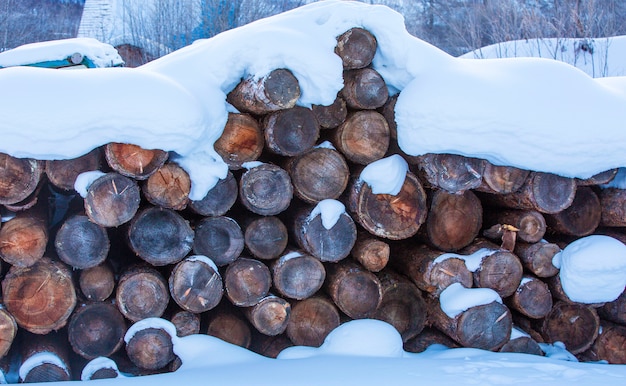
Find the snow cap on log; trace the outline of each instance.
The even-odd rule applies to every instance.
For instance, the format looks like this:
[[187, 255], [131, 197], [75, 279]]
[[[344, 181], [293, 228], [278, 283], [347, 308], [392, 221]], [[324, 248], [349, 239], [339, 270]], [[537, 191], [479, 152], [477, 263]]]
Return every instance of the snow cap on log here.
[[364, 168], [360, 175], [360, 179], [367, 183], [371, 188], [373, 194], [386, 194], [397, 195], [400, 191], [404, 182], [406, 174], [408, 170], [408, 163], [399, 155], [396, 154], [371, 163]]
[[502, 304], [502, 300], [500, 297], [494, 290], [487, 288], [465, 288], [459, 283], [453, 283], [441, 292], [440, 299], [441, 309], [451, 318], [453, 318], [462, 312], [472, 307], [480, 305], [488, 304], [494, 301]]

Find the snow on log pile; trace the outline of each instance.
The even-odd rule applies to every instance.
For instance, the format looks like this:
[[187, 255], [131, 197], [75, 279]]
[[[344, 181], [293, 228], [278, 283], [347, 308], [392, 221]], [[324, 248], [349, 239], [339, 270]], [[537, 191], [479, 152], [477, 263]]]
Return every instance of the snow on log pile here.
[[[0, 254], [3, 264], [0, 352], [5, 375], [13, 358], [20, 364], [19, 377], [23, 382], [74, 380], [88, 361], [93, 378], [175, 371], [182, 364], [172, 350], [172, 335], [208, 334], [273, 358], [289, 345], [319, 347], [330, 332], [348, 319], [374, 318], [388, 322], [400, 332], [406, 351], [419, 352], [434, 343], [491, 350], [543, 354], [538, 343], [561, 343], [581, 360], [626, 363], [626, 245], [623, 189], [601, 187], [616, 178], [618, 161], [600, 161], [577, 172], [520, 166], [519, 153], [510, 158], [471, 147], [466, 153], [444, 145], [452, 126], [436, 141], [420, 134], [408, 136], [411, 127], [430, 122], [428, 116], [446, 109], [439, 94], [429, 103], [415, 90], [433, 79], [405, 82], [405, 90], [384, 78], [388, 71], [373, 62], [389, 42], [355, 22], [333, 36], [333, 55], [341, 64], [343, 86], [327, 103], [301, 103], [311, 88], [292, 68], [259, 66], [265, 73], [245, 74], [222, 96], [232, 107], [211, 143], [218, 158], [201, 170], [213, 170], [220, 162], [228, 170], [212, 183], [203, 184], [183, 153], [190, 143], [155, 146], [172, 137], [161, 130], [148, 139], [121, 129], [82, 144], [89, 148], [70, 156], [21, 158], [31, 150], [12, 151], [9, 143], [0, 161], [0, 200], [5, 214], [0, 232]], [[168, 91], [168, 80], [147, 74], [156, 68], [168, 73], [168, 63], [156, 61], [141, 77], [160, 79], [153, 92]], [[176, 332], [165, 323], [139, 328], [148, 317], [170, 320]], [[314, 16], [318, 7], [354, 7], [340, 2], [308, 7]], [[460, 81], [453, 104], [477, 90], [462, 90]], [[46, 77], [43, 72], [14, 71], [15, 75]], [[51, 154], [62, 154], [62, 150], [39, 147]], [[130, 80], [134, 72], [117, 68]], [[194, 99], [179, 88], [177, 96]], [[154, 111], [157, 117], [167, 118], [167, 112]], [[526, 138], [521, 145], [542, 139]], [[181, 110], [192, 115], [193, 105]]]

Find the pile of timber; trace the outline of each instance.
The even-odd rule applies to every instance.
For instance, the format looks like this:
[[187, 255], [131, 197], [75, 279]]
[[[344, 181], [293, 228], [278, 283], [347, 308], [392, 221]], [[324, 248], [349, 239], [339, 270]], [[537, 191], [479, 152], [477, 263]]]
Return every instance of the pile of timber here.
[[[561, 288], [552, 257], [573, 239], [600, 232], [626, 240], [626, 191], [598, 188], [616, 175], [613, 169], [585, 181], [491, 164], [487, 161], [448, 154], [403, 155], [397, 144], [393, 113], [396, 96], [390, 96], [383, 78], [370, 66], [378, 42], [369, 32], [356, 27], [338, 37], [336, 51], [343, 61], [345, 85], [331, 106], [296, 107], [300, 92], [298, 81], [288, 69], [277, 69], [258, 79], [243, 79], [226, 98], [240, 113], [231, 113], [215, 148], [229, 167], [229, 173], [200, 201], [189, 200], [190, 178], [164, 151], [144, 149], [132, 144], [110, 143], [73, 160], [43, 161], [0, 155], [0, 201], [5, 219], [0, 229], [0, 256], [2, 260], [2, 307], [0, 311], [0, 370], [12, 381], [31, 382], [79, 379], [86, 363], [101, 356], [111, 359], [119, 367], [103, 365], [88, 378], [107, 378], [122, 373], [140, 375], [173, 371], [181, 364], [173, 352], [171, 339], [162, 328], [145, 328], [126, 343], [123, 336], [131, 324], [153, 316], [173, 321], [179, 335], [208, 334], [271, 357], [290, 345], [319, 346], [331, 330], [349, 319], [376, 318], [389, 322], [399, 330], [407, 351], [420, 352], [432, 343], [542, 355], [538, 342], [561, 342], [580, 359], [626, 364], [626, 294], [611, 303], [587, 305], [572, 302]], [[401, 154], [410, 166], [399, 194], [376, 194], [358, 177], [365, 166], [392, 154]], [[452, 283], [495, 290], [504, 301], [471, 307], [453, 318], [442, 312], [439, 295]], [[317, 203], [328, 198], [342, 202], [347, 209], [329, 230], [313, 212]], [[484, 248], [492, 251], [473, 272], [459, 257], [437, 259], [446, 252], [465, 256]], [[73, 188], [78, 174], [96, 169], [104, 173], [89, 186], [84, 199]], [[514, 325], [528, 334], [510, 339]], [[33, 359], [36, 354], [56, 358], [45, 361]], [[20, 380], [10, 378], [20, 368]]]

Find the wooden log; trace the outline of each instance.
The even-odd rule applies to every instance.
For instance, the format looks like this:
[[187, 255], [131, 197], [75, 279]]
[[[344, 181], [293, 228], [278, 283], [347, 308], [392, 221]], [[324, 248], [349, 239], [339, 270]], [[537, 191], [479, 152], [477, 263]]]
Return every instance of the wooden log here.
[[550, 311], [553, 305], [552, 295], [546, 283], [534, 276], [528, 275], [524, 275], [516, 291], [510, 297], [506, 299], [506, 305], [510, 308], [524, 315], [529, 318], [538, 319], [545, 317]]
[[422, 331], [426, 324], [427, 316], [427, 312], [426, 305], [421, 292], [409, 279], [389, 269], [386, 269], [376, 274], [382, 286], [382, 295], [381, 304], [373, 314], [373, 318], [387, 322], [396, 328], [401, 335], [404, 342], [415, 337]]
[[468, 190], [461, 193], [455, 194], [450, 193], [444, 190], [436, 190], [431, 197], [431, 201], [426, 222], [426, 232], [429, 242], [436, 248], [445, 251], [456, 251], [470, 244], [478, 235], [482, 227], [483, 219], [483, 209], [480, 201], [474, 193]]
[[152, 175], [150, 175], [143, 185], [142, 190], [146, 199], [154, 205], [179, 211], [185, 209], [189, 201], [189, 195], [191, 188], [191, 179], [185, 170], [175, 163], [166, 163], [155, 171]]
[[271, 164], [262, 164], [248, 170], [241, 176], [239, 190], [239, 197], [241, 202], [246, 208], [252, 212], [260, 215], [269, 216], [278, 214], [286, 210], [290, 204], [293, 197], [293, 187], [288, 173], [283, 169], [278, 166]]
[[324, 266], [320, 260], [308, 254], [295, 251], [289, 251], [279, 258], [271, 262], [272, 283], [278, 294], [287, 298], [299, 300], [305, 299], [318, 292], [321, 288], [326, 277], [326, 271]]
[[244, 163], [255, 161], [260, 157], [264, 147], [264, 138], [259, 122], [249, 114], [229, 113], [228, 119], [220, 137], [214, 144], [214, 148], [231, 170], [236, 170], [241, 168]]
[[453, 194], [460, 193], [464, 191], [477, 188], [481, 185], [486, 162], [485, 160], [453, 154], [437, 154], [429, 153], [418, 157], [416, 166], [420, 172], [420, 176], [433, 188], [439, 188]]
[[85, 211], [88, 217], [95, 223], [104, 227], [116, 227], [130, 221], [134, 216], [139, 208], [140, 198], [141, 200], [139, 187], [136, 181], [117, 173], [112, 172], [104, 175], [93, 181], [87, 190], [87, 195], [84, 200]]
[[178, 337], [182, 337], [200, 333], [201, 327], [201, 318], [199, 314], [195, 313], [185, 310], [177, 310], [168, 318], [171, 323], [175, 326]]
[[338, 199], [347, 187], [350, 175], [350, 171], [344, 158], [337, 150], [327, 147], [316, 147], [297, 157], [291, 157], [285, 166], [285, 170], [289, 173], [295, 195], [302, 200], [310, 204], [314, 204], [325, 199]]
[[388, 243], [373, 236], [366, 232], [361, 231], [357, 233], [357, 238], [355, 244], [350, 253], [354, 260], [361, 264], [363, 267], [372, 272], [378, 272], [385, 268], [389, 262], [391, 249]]
[[244, 243], [249, 252], [255, 257], [262, 260], [270, 260], [279, 257], [283, 252], [287, 246], [288, 240], [288, 230], [282, 220], [274, 216], [262, 216], [249, 219], [245, 227], [244, 236]]
[[569, 207], [573, 202], [576, 190], [576, 181], [572, 178], [568, 178], [549, 173], [535, 172], [531, 172], [522, 186], [518, 191], [507, 194], [487, 194], [481, 197], [490, 205], [518, 209], [530, 209], [549, 214], [557, 213]]
[[104, 379], [117, 378], [121, 375], [117, 365], [113, 359], [100, 357], [93, 360], [87, 363], [83, 368], [81, 372], [80, 380], [84, 381], [100, 379]]
[[338, 126], [345, 121], [348, 113], [346, 102], [342, 97], [338, 95], [334, 102], [329, 105], [312, 105], [311, 108], [320, 126], [320, 129], [330, 129]]
[[[40, 201], [40, 197], [42, 200], [42, 190], [45, 185], [50, 186], [46, 184], [46, 179], [41, 178], [38, 185], [37, 185], [32, 193], [21, 201], [14, 203], [10, 203], [4, 204], [4, 208], [10, 211], [15, 212], [19, 212], [27, 210], [32, 208], [36, 206]], [[45, 194], [48, 192], [44, 192], [44, 196]]]
[[377, 46], [376, 38], [368, 31], [362, 28], [355, 27], [348, 30], [337, 37], [337, 44], [335, 47], [335, 52], [342, 60], [343, 67], [345, 70], [363, 68], [369, 65], [372, 61], [376, 52]]
[[79, 279], [78, 281], [81, 292], [86, 299], [90, 301], [103, 301], [109, 298], [112, 294], [115, 287], [115, 276], [111, 265], [105, 262], [96, 266], [79, 271]]
[[482, 182], [476, 189], [476, 190], [489, 193], [498, 194], [505, 194], [512, 193], [520, 189], [527, 177], [530, 171], [510, 166], [495, 165], [485, 160], [485, 167], [482, 173]]
[[576, 189], [576, 193], [572, 203], [569, 207], [557, 213], [546, 215], [546, 221], [549, 228], [552, 232], [579, 237], [587, 236], [593, 233], [600, 224], [602, 210], [599, 198], [591, 188], [586, 186], [580, 186]]
[[334, 264], [327, 264], [327, 279], [324, 285], [325, 290], [340, 310], [352, 319], [358, 319], [370, 317], [381, 304], [383, 294], [380, 280], [372, 273], [362, 267], [352, 260], [345, 260]]
[[497, 209], [498, 210], [490, 209], [484, 211], [484, 224], [486, 229], [490, 229], [491, 232], [484, 231], [484, 236], [490, 238], [502, 238], [502, 226], [509, 225], [517, 229], [516, 234], [516, 238], [527, 243], [535, 243], [540, 241], [544, 236], [547, 228], [545, 217], [540, 212], [533, 210]]
[[603, 172], [598, 173], [589, 178], [585, 179], [576, 179], [577, 186], [592, 186], [596, 185], [607, 184], [613, 180], [619, 171], [619, 167], [615, 169], [610, 169]]
[[344, 212], [339, 215], [335, 223], [329, 228], [326, 227], [330, 224], [324, 224], [322, 220], [322, 214], [316, 211], [317, 206], [307, 206], [295, 211], [293, 225], [291, 228], [296, 244], [306, 252], [325, 262], [337, 262], [343, 259], [349, 255], [356, 241], [357, 233], [356, 225], [348, 213]]
[[268, 294], [272, 281], [270, 270], [265, 264], [255, 259], [245, 257], [241, 257], [228, 265], [224, 273], [224, 285], [227, 297], [234, 305], [242, 307], [250, 307], [256, 305]]
[[249, 324], [245, 318], [237, 312], [230, 310], [223, 310], [221, 309], [216, 312], [211, 313], [208, 320], [206, 330], [207, 334], [221, 339], [229, 343], [237, 345], [244, 348], [249, 348], [252, 342], [252, 333]]
[[2, 281], [2, 292], [6, 308], [14, 317], [19, 327], [36, 334], [46, 334], [53, 330], [57, 330], [65, 326], [76, 304], [77, 299], [71, 273], [65, 264], [43, 257], [34, 264], [28, 267], [22, 267], [12, 266]]
[[344, 155], [346, 159], [354, 163], [362, 165], [366, 165], [384, 157], [389, 147], [390, 139], [390, 134], [388, 125], [384, 117], [378, 112], [371, 110], [357, 111], [350, 113], [345, 121], [335, 129], [332, 141], [334, 146]]
[[216, 217], [207, 217], [198, 222], [195, 226], [193, 241], [193, 252], [198, 255], [203, 255], [208, 257], [218, 266], [224, 266], [236, 260], [240, 255], [244, 247], [244, 238], [243, 233], [239, 225], [234, 219], [224, 216], [218, 216]]
[[314, 146], [319, 137], [319, 125], [311, 109], [299, 106], [296, 106], [291, 108], [273, 112], [265, 116], [261, 123], [267, 149], [276, 154], [284, 156], [295, 156], [300, 155], [309, 150]]
[[21, 358], [18, 372], [20, 383], [54, 382], [71, 380], [71, 369], [68, 350], [67, 339], [64, 333], [58, 332], [52, 332], [45, 335], [34, 335], [25, 333], [22, 337], [20, 350]]
[[162, 266], [179, 262], [190, 252], [194, 243], [194, 232], [187, 221], [179, 214], [173, 210], [156, 207], [146, 207], [138, 213], [129, 224], [127, 236], [129, 246], [135, 254], [145, 261], [155, 266]]
[[122, 347], [124, 343], [123, 339], [126, 332], [126, 322], [123, 316], [115, 305], [109, 302], [93, 302], [95, 303], [84, 304], [76, 308], [68, 324], [68, 340], [74, 352], [89, 360], [99, 357], [107, 357], [118, 351]]
[[368, 67], [364, 68], [344, 71], [344, 86], [339, 93], [345, 100], [348, 107], [353, 109], [366, 110], [372, 110], [383, 106], [388, 98], [389, 92], [386, 83], [380, 74], [374, 69]]
[[107, 232], [105, 228], [89, 220], [87, 216], [82, 214], [78, 214], [70, 217], [64, 222], [57, 232], [54, 243], [55, 249], [59, 257], [63, 262], [76, 269], [86, 269], [94, 267], [104, 262], [107, 257], [110, 247], [110, 243]]
[[478, 267], [473, 273], [473, 281], [475, 287], [488, 288], [493, 289], [503, 298], [510, 296], [518, 289], [523, 275], [523, 267], [518, 257], [510, 251], [503, 249], [496, 245], [484, 239], [476, 239], [473, 243], [464, 249], [461, 253], [470, 254], [485, 249], [489, 251], [487, 255], [483, 257]]
[[445, 334], [437, 329], [432, 327], [426, 327], [415, 337], [404, 342], [404, 351], [415, 353], [420, 353], [424, 351], [432, 345], [441, 345], [450, 348], [457, 348], [461, 346]]
[[0, 153], [0, 204], [4, 205], [17, 203], [29, 197], [37, 188], [44, 172], [45, 162], [36, 160], [24, 158], [16, 158], [4, 153]]
[[0, 358], [1, 358], [7, 355], [15, 339], [18, 329], [16, 321], [12, 314], [2, 305], [0, 303]]
[[285, 333], [274, 336], [270, 336], [262, 334], [257, 332], [257, 334], [253, 337], [253, 341], [251, 346], [251, 350], [257, 353], [266, 357], [272, 358], [276, 358], [280, 352], [286, 348], [294, 345]]
[[520, 336], [510, 340], [502, 346], [499, 350], [499, 352], [504, 352], [521, 353], [542, 356], [543, 352], [537, 342], [529, 336]]
[[44, 256], [49, 237], [48, 236], [48, 223], [42, 207], [35, 207], [28, 210], [21, 212], [3, 224], [0, 230], [0, 257], [4, 261], [16, 267], [27, 267], [33, 265]]
[[601, 218], [600, 225], [607, 227], [626, 227], [626, 190], [614, 188], [607, 188], [601, 190], [598, 195], [601, 207]]
[[518, 242], [515, 247], [514, 252], [520, 259], [521, 262], [525, 269], [540, 278], [547, 278], [556, 275], [560, 270], [554, 266], [552, 262], [553, 257], [562, 249], [556, 244], [542, 241], [535, 243], [530, 243]]
[[260, 115], [279, 110], [294, 107], [300, 96], [300, 89], [297, 78], [288, 69], [275, 69], [268, 74], [259, 78], [250, 77], [241, 80], [239, 84], [227, 95], [227, 101], [240, 111]]
[[223, 294], [223, 284], [222, 279], [217, 267], [214, 262], [205, 256], [194, 255], [186, 258], [176, 264], [171, 273], [169, 279], [169, 288], [172, 299], [184, 310], [195, 313], [200, 313], [208, 311], [217, 306], [222, 298]]
[[[433, 249], [426, 245], [418, 245], [410, 243], [406, 243], [401, 245], [395, 246], [392, 250], [393, 257], [390, 261], [391, 267], [407, 276], [419, 289], [434, 297], [438, 296], [445, 288], [454, 283], [459, 283], [468, 288], [472, 286], [473, 280], [472, 274], [467, 267], [464, 260], [458, 257], [447, 255], [441, 251]], [[438, 259], [441, 255], [446, 255], [445, 258]]]
[[117, 284], [116, 295], [116, 304], [123, 315], [128, 319], [134, 322], [150, 317], [158, 317], [162, 316], [166, 308], [170, 298], [167, 283], [161, 274], [155, 269], [146, 265], [136, 265], [128, 268], [121, 274]]
[[87, 153], [79, 157], [65, 160], [49, 160], [45, 161], [45, 172], [49, 182], [57, 188], [66, 191], [73, 191], [75, 182], [78, 175], [84, 172], [97, 170], [101, 169], [103, 160], [102, 153], [102, 148], [98, 147]]
[[291, 309], [291, 305], [286, 300], [272, 294], [268, 294], [256, 304], [250, 307], [244, 308], [244, 313], [252, 325], [262, 334], [273, 336], [281, 334], [285, 331], [290, 317]]
[[166, 162], [169, 156], [167, 152], [157, 149], [145, 149], [133, 144], [117, 143], [107, 143], [104, 147], [105, 158], [109, 166], [115, 171], [125, 176], [130, 177], [136, 180], [145, 180]]
[[126, 343], [126, 352], [130, 360], [141, 369], [156, 370], [164, 368], [176, 358], [173, 349], [172, 337], [164, 330], [160, 328], [148, 327], [137, 331], [130, 337], [125, 337]]
[[225, 214], [229, 211], [236, 201], [238, 193], [238, 189], [237, 182], [232, 173], [229, 171], [225, 179], [220, 179], [215, 186], [208, 191], [204, 198], [200, 200], [190, 200], [188, 206], [191, 211], [202, 216], [221, 216]]
[[397, 144], [397, 125], [395, 119], [395, 107], [399, 94], [400, 93], [396, 93], [388, 98], [384, 105], [379, 109], [379, 111], [385, 119], [388, 125], [390, 132], [390, 136], [394, 143]]
[[317, 295], [297, 302], [293, 304], [286, 330], [287, 335], [293, 344], [301, 346], [320, 347], [331, 331], [340, 325], [340, 316], [337, 308], [330, 299], [322, 295]]
[[605, 303], [603, 306], [597, 309], [598, 313], [600, 317], [609, 321], [623, 325], [626, 325], [626, 290], [616, 299], [610, 302]]
[[573, 354], [579, 354], [590, 348], [593, 343], [598, 336], [600, 324], [599, 318], [595, 309], [589, 306], [581, 304], [568, 303], [561, 301], [557, 301], [553, 307], [543, 320], [541, 327], [541, 332], [546, 342], [553, 343], [558, 341], [564, 343], [567, 350]]
[[626, 326], [611, 323], [605, 321], [601, 321], [601, 331], [589, 350], [582, 355], [590, 355], [593, 361], [598, 361], [602, 360], [606, 361], [610, 364], [626, 364]]
[[427, 215], [427, 207], [426, 194], [419, 179], [412, 172], [407, 172], [405, 180], [398, 195], [382, 194], [374, 194], [368, 184], [359, 179], [353, 180], [348, 189], [347, 206], [351, 213], [353, 219], [369, 232], [376, 236], [392, 240], [399, 240], [406, 239], [416, 234], [421, 226], [425, 222]]

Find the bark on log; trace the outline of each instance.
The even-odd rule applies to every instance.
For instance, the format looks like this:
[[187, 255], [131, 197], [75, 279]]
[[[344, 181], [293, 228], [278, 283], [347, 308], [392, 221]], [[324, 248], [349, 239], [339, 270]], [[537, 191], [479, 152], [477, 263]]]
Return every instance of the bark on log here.
[[9, 351], [15, 339], [18, 329], [16, 321], [12, 314], [2, 305], [0, 305], [0, 358], [4, 357]]
[[172, 299], [184, 310], [195, 313], [201, 313], [212, 309], [218, 305], [222, 298], [223, 294], [223, 285], [221, 276], [218, 271], [217, 267], [210, 259], [205, 256], [196, 256], [188, 257], [176, 264], [171, 273], [169, 279], [169, 288]]
[[546, 342], [553, 343], [559, 341], [564, 343], [567, 350], [573, 354], [579, 354], [590, 348], [593, 343], [598, 336], [600, 323], [599, 318], [595, 309], [589, 306], [580, 304], [572, 304], [560, 301], [556, 303], [550, 312], [543, 320], [541, 328], [541, 332]]
[[177, 336], [180, 337], [188, 336], [194, 334], [199, 334], [201, 329], [201, 320], [200, 315], [189, 311], [183, 310], [178, 310], [169, 317], [169, 321], [176, 327]]
[[372, 273], [366, 270], [355, 262], [350, 260], [345, 260], [338, 263], [327, 265], [327, 279], [324, 285], [326, 291], [338, 308], [348, 316], [353, 319], [358, 319], [370, 317], [381, 304], [383, 294], [380, 280]]
[[344, 157], [336, 150], [332, 148], [316, 147], [299, 156], [290, 158], [285, 166], [285, 170], [289, 173], [293, 187], [294, 192], [296, 196], [307, 203], [314, 204], [325, 199], [335, 199], [339, 198], [346, 188], [350, 177], [350, 171]]
[[115, 278], [113, 270], [110, 265], [105, 262], [97, 266], [86, 269], [80, 271], [79, 276], [79, 288], [86, 299], [90, 301], [104, 301], [110, 297], [115, 287]]
[[232, 344], [234, 344], [244, 348], [249, 348], [252, 342], [252, 332], [248, 323], [242, 316], [230, 310], [219, 310], [216, 312], [210, 314], [207, 326], [206, 333], [209, 335], [214, 336]]
[[244, 163], [255, 161], [260, 157], [264, 147], [264, 137], [259, 122], [249, 114], [229, 113], [227, 122], [220, 137], [214, 144], [215, 151], [218, 153], [231, 170], [236, 170], [241, 168]]
[[27, 267], [34, 264], [42, 258], [45, 252], [48, 241], [48, 223], [42, 208], [35, 207], [19, 213], [14, 217], [3, 224], [0, 230], [0, 257], [4, 261], [16, 267]]
[[484, 172], [486, 161], [481, 159], [473, 158], [452, 154], [434, 154], [430, 153], [422, 156], [418, 157], [417, 167], [421, 174], [431, 187], [442, 189], [450, 193], [454, 194], [479, 187], [482, 182], [482, 176]]
[[209, 257], [218, 266], [224, 266], [236, 260], [240, 255], [244, 247], [244, 238], [243, 233], [238, 223], [233, 218], [222, 216], [216, 217], [206, 217], [196, 224], [193, 239], [193, 252], [198, 255], [203, 255]]
[[421, 225], [425, 222], [427, 215], [427, 207], [426, 194], [418, 178], [409, 171], [398, 195], [382, 194], [374, 194], [368, 184], [359, 179], [353, 181], [348, 189], [347, 206], [351, 213], [354, 220], [373, 235], [392, 240], [400, 240], [409, 238], [417, 233]]
[[0, 204], [4, 205], [17, 203], [29, 197], [36, 189], [42, 177], [45, 166], [45, 162], [32, 159], [20, 158], [13, 157], [4, 153], [0, 153]]
[[351, 256], [365, 268], [372, 272], [379, 272], [387, 266], [390, 258], [390, 247], [388, 243], [370, 235], [369, 233], [361, 231], [357, 235], [357, 239], [354, 246], [351, 251]]
[[59, 229], [56, 235], [54, 244], [56, 252], [62, 261], [76, 269], [86, 269], [94, 267], [104, 262], [107, 257], [110, 247], [110, 242], [105, 228], [89, 220], [88, 216], [80, 214], [72, 216], [65, 221]]
[[527, 177], [530, 171], [510, 166], [503, 166], [495, 165], [489, 162], [485, 161], [485, 167], [482, 173], [482, 183], [475, 189], [480, 191], [495, 194], [505, 194], [512, 193], [520, 189]]
[[330, 105], [325, 106], [323, 105], [312, 105], [311, 108], [320, 126], [320, 129], [330, 129], [338, 126], [345, 121], [347, 114], [347, 106], [345, 101], [342, 97], [338, 95], [334, 102]]
[[427, 327], [415, 337], [405, 342], [404, 343], [404, 350], [408, 352], [417, 353], [423, 352], [432, 345], [442, 345], [451, 348], [457, 348], [461, 346], [447, 335], [435, 328], [431, 327]]
[[301, 346], [319, 347], [331, 331], [340, 325], [340, 316], [337, 308], [330, 299], [321, 295], [317, 295], [297, 302], [292, 306], [292, 308], [288, 324], [285, 332], [293, 344]]
[[232, 173], [229, 171], [225, 179], [220, 179], [214, 187], [208, 191], [205, 197], [200, 200], [190, 200], [188, 206], [193, 212], [202, 216], [222, 216], [228, 212], [236, 201], [238, 193], [238, 189], [237, 182]]
[[483, 222], [483, 209], [480, 201], [473, 192], [468, 190], [461, 193], [455, 194], [450, 193], [444, 190], [437, 190], [432, 194], [430, 206], [426, 222], [426, 231], [429, 242], [436, 248], [445, 251], [456, 251], [470, 244], [479, 233]]
[[300, 300], [308, 298], [320, 290], [326, 277], [326, 271], [324, 266], [320, 260], [310, 255], [296, 251], [290, 251], [271, 263], [272, 282], [275, 289], [282, 296], [292, 299]]
[[65, 326], [76, 304], [77, 299], [71, 273], [67, 267], [59, 262], [43, 257], [30, 267], [11, 267], [2, 282], [2, 293], [7, 310], [12, 314], [21, 328], [36, 334], [46, 334], [53, 330], [57, 330]]
[[112, 172], [104, 175], [92, 182], [87, 191], [87, 196], [84, 201], [85, 211], [90, 220], [104, 227], [116, 227], [130, 221], [134, 216], [138, 210], [141, 197], [139, 187], [136, 181], [117, 173]]
[[596, 339], [588, 352], [587, 352], [582, 355], [591, 355], [593, 361], [598, 361], [602, 360], [606, 361], [610, 364], [626, 364], [626, 326], [619, 325], [611, 323], [605, 321], [601, 321], [601, 332]]
[[179, 214], [173, 210], [156, 207], [146, 207], [135, 216], [130, 223], [128, 230], [128, 243], [133, 252], [148, 263], [155, 266], [162, 266], [179, 262], [190, 252], [194, 243], [194, 232], [187, 221]]
[[120, 275], [117, 286], [116, 295], [116, 304], [123, 315], [128, 319], [134, 322], [150, 317], [161, 317], [167, 307], [170, 297], [167, 283], [161, 274], [155, 269], [146, 265], [139, 265], [130, 267]]
[[293, 197], [293, 187], [288, 173], [283, 169], [278, 166], [271, 164], [262, 164], [262, 165], [252, 168], [245, 172], [241, 177], [239, 189], [239, 197], [242, 204], [250, 211], [257, 214], [266, 216], [275, 215], [280, 213], [287, 209]]
[[270, 270], [265, 264], [257, 260], [245, 257], [241, 257], [228, 265], [224, 273], [224, 285], [227, 297], [234, 305], [242, 307], [250, 307], [255, 305], [261, 301], [268, 294], [272, 281]]
[[279, 218], [274, 216], [263, 216], [254, 218], [248, 221], [245, 227], [244, 236], [245, 245], [250, 253], [255, 257], [262, 260], [270, 260], [279, 257], [283, 252], [287, 246], [288, 240], [288, 232], [287, 228]]
[[284, 156], [298, 156], [313, 148], [319, 137], [319, 125], [311, 109], [299, 106], [274, 112], [266, 115], [262, 121], [262, 128], [264, 133], [265, 145], [267, 149], [276, 154]]
[[108, 357], [119, 350], [123, 346], [126, 329], [126, 322], [119, 310], [114, 304], [107, 302], [96, 302], [79, 306], [72, 315], [68, 325], [68, 340], [74, 352], [89, 360], [99, 357]]
[[550, 311], [553, 305], [552, 295], [546, 283], [533, 276], [525, 275], [522, 279], [518, 288], [506, 301], [508, 307], [524, 315], [529, 318], [538, 319], [545, 317]]
[[600, 224], [602, 210], [599, 198], [593, 190], [589, 187], [583, 186], [578, 186], [574, 199], [571, 205], [566, 209], [557, 213], [546, 216], [546, 221], [548, 226], [551, 231], [562, 234], [580, 237], [587, 236], [593, 233]]
[[275, 69], [268, 74], [257, 79], [250, 77], [242, 80], [227, 96], [227, 101], [240, 111], [260, 115], [279, 110], [294, 107], [300, 96], [300, 89], [297, 78], [287, 69]]
[[613, 180], [617, 174], [620, 168], [615, 168], [617, 169], [612, 169], [596, 174], [589, 178], [585, 179], [576, 179], [577, 185], [580, 186], [592, 186], [596, 185], [607, 184]]
[[[21, 357], [19, 369], [19, 379], [21, 383], [31, 383], [46, 382], [67, 381], [71, 380], [71, 369], [68, 350], [67, 339], [64, 333], [58, 332], [53, 332], [48, 334], [35, 336], [30, 334], [23, 334], [20, 347]], [[40, 359], [44, 358], [48, 359], [44, 361]]]
[[493, 233], [495, 237], [491, 237], [487, 231], [485, 231], [485, 236], [491, 238], [501, 237], [496, 227], [504, 225], [510, 225], [518, 229], [516, 236], [518, 240], [528, 243], [535, 243], [539, 241], [544, 237], [546, 230], [546, 221], [544, 215], [537, 211], [533, 210], [497, 209], [490, 209], [484, 211], [484, 222], [485, 228], [490, 229], [495, 227]]
[[470, 254], [484, 248], [494, 252], [482, 258], [477, 270], [473, 272], [473, 276], [474, 286], [482, 288], [490, 288], [497, 292], [503, 298], [510, 296], [515, 292], [520, 284], [523, 273], [523, 267], [518, 257], [510, 251], [500, 248], [496, 245], [484, 239], [476, 239], [473, 243], [462, 251], [465, 254]]
[[260, 333], [271, 336], [282, 334], [286, 329], [290, 317], [291, 309], [290, 303], [283, 299], [275, 295], [269, 294], [254, 305], [244, 309], [244, 313], [250, 322]]
[[607, 227], [626, 227], [626, 189], [608, 188], [606, 189], [602, 189], [599, 194], [599, 198], [601, 206], [601, 219], [600, 224]]
[[605, 303], [603, 306], [597, 309], [599, 316], [605, 319], [618, 324], [626, 325], [626, 290], [618, 298], [613, 301]]
[[337, 149], [350, 161], [362, 165], [366, 165], [384, 157], [389, 147], [390, 139], [390, 134], [388, 125], [384, 117], [379, 112], [368, 110], [352, 112], [343, 123], [335, 130], [332, 142]]
[[395, 121], [395, 107], [399, 94], [398, 92], [392, 96], [390, 96], [386, 102], [379, 110], [385, 119], [388, 125], [390, 132], [390, 136], [394, 141], [397, 145], [397, 125]]
[[162, 369], [175, 359], [175, 355], [173, 349], [172, 337], [163, 329], [150, 327], [138, 331], [126, 342], [126, 351], [129, 358], [137, 367], [144, 369], [153, 370]]
[[56, 187], [64, 191], [73, 191], [76, 177], [83, 172], [99, 170], [102, 166], [103, 159], [102, 154], [102, 149], [98, 147], [82, 156], [73, 159], [63, 160], [49, 160], [45, 162], [45, 171], [49, 182]]
[[174, 163], [167, 163], [155, 171], [143, 184], [142, 190], [146, 199], [154, 205], [179, 211], [185, 209], [189, 201], [189, 195], [191, 188], [191, 180], [187, 172], [178, 165]]
[[533, 243], [528, 243], [518, 242], [515, 247], [514, 252], [519, 258], [524, 268], [538, 277], [543, 278], [555, 276], [560, 270], [554, 266], [552, 262], [553, 257], [561, 250], [557, 244], [545, 242], [541, 242]]
[[349, 70], [344, 71], [344, 86], [339, 94], [345, 99], [347, 106], [353, 109], [364, 110], [372, 110], [383, 106], [388, 98], [389, 92], [386, 83], [380, 74], [375, 70], [371, 68], [363, 68], [359, 69]]
[[115, 143], [107, 143], [104, 147], [105, 158], [109, 166], [115, 171], [127, 177], [130, 177], [136, 180], [145, 180], [166, 162], [169, 156], [167, 152], [157, 149], [144, 149], [139, 146], [133, 144]]
[[335, 47], [335, 52], [342, 60], [344, 70], [363, 68], [369, 65], [374, 57], [377, 47], [376, 38], [368, 31], [362, 28], [352, 28], [337, 37], [337, 44]]

